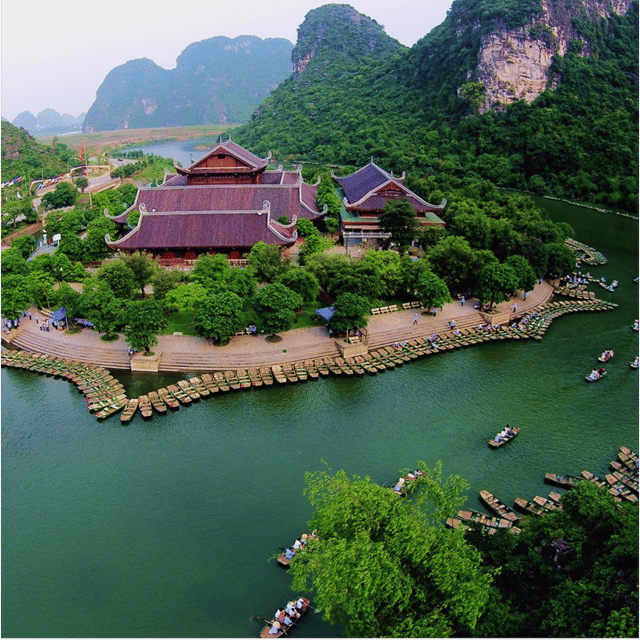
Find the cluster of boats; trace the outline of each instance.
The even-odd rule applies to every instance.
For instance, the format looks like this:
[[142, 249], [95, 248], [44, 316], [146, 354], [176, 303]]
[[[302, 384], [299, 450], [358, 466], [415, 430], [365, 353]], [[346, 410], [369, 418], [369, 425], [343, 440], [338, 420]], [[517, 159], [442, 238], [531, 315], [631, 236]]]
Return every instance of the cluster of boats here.
[[[473, 525], [479, 526], [485, 529], [491, 534], [500, 529], [505, 529], [518, 534], [521, 530], [517, 525], [520, 519], [517, 511], [529, 516], [541, 516], [562, 510], [561, 494], [552, 490], [547, 497], [537, 495], [530, 501], [517, 497], [514, 501], [514, 508], [510, 508], [487, 490], [481, 490], [480, 499], [493, 516], [471, 509], [460, 510], [455, 517], [446, 519], [446, 527], [467, 530]], [[579, 476], [550, 474], [545, 474], [545, 482], [569, 489], [582, 482], [593, 482], [608, 489], [616, 502], [637, 502], [639, 488], [638, 465], [638, 455], [626, 447], [620, 447], [618, 458], [610, 463], [612, 472], [605, 475], [603, 480], [586, 470]]]
[[604, 475], [604, 480], [596, 476], [592, 472], [583, 470], [580, 476], [548, 474], [545, 475], [545, 481], [566, 488], [574, 487], [581, 482], [591, 482], [607, 488], [617, 502], [627, 501], [632, 502], [638, 502], [639, 479], [638, 472], [638, 455], [626, 447], [620, 447], [617, 460], [612, 461], [610, 465], [612, 472]]
[[[608, 374], [603, 366], [598, 368], [593, 370], [584, 377], [587, 382], [595, 382]], [[603, 351], [601, 355], [596, 359], [601, 363], [609, 362], [615, 355], [615, 351], [612, 349], [608, 349]], [[629, 362], [629, 366], [633, 369], [639, 369], [639, 359], [637, 355], [633, 361]]]

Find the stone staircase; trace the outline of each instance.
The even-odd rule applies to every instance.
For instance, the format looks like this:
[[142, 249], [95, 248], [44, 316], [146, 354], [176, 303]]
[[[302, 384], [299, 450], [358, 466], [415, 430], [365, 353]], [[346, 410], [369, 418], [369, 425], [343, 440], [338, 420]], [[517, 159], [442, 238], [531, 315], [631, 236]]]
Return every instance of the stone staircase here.
[[30, 328], [25, 330], [12, 341], [12, 345], [29, 352], [40, 353], [98, 364], [107, 369], [130, 369], [130, 362], [126, 351], [115, 350], [109, 343], [105, 343], [104, 348], [92, 348], [88, 350], [85, 344], [75, 344], [71, 342], [51, 339], [51, 332], [44, 332]]

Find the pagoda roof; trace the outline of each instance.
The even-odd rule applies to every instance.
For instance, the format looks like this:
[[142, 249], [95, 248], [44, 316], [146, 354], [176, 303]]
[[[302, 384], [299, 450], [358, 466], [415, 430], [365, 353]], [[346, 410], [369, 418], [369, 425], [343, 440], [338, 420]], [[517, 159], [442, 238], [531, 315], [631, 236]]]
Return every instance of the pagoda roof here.
[[213, 169], [207, 165], [207, 161], [210, 157], [222, 154], [232, 156], [242, 166], [234, 165], [227, 167], [215, 167], [217, 172], [224, 170], [236, 172], [252, 173], [265, 170], [271, 157], [271, 153], [265, 158], [261, 158], [246, 149], [229, 138], [227, 141], [217, 143], [211, 150], [187, 168], [180, 167], [175, 164], [173, 165], [179, 174], [186, 175], [204, 173], [210, 173]]
[[261, 241], [271, 244], [290, 246], [298, 239], [294, 221], [288, 225], [282, 225], [273, 220], [267, 202], [264, 207], [259, 210], [206, 212], [141, 212], [137, 226], [120, 240], [111, 241], [109, 235], [105, 238], [108, 245], [115, 250], [138, 250], [187, 248], [191, 249], [230, 248], [250, 247]]
[[316, 187], [300, 181], [295, 184], [224, 185], [208, 185], [190, 186], [176, 185], [182, 177], [176, 176], [157, 188], [140, 188], [132, 206], [120, 215], [111, 217], [114, 222], [124, 224], [130, 213], [136, 209], [151, 212], [188, 212], [253, 211], [262, 209], [264, 201], [269, 201], [274, 218], [284, 215], [290, 218], [294, 217], [314, 220], [323, 217], [326, 213], [319, 210], [315, 200]]
[[407, 198], [417, 212], [429, 212], [440, 211], [444, 208], [446, 201], [438, 205], [430, 204], [406, 187], [403, 183], [404, 174], [398, 179], [371, 162], [351, 175], [344, 177], [332, 176], [340, 184], [345, 195], [345, 207], [349, 210], [361, 212], [380, 212], [391, 197], [395, 198], [402, 197]]

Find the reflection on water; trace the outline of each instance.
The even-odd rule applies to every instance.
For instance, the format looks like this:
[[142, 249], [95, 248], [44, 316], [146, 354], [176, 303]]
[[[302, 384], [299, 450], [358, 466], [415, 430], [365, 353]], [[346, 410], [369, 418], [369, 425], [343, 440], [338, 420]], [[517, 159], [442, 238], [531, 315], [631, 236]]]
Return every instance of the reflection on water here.
[[[146, 422], [138, 415], [125, 427], [115, 417], [100, 423], [88, 414], [81, 394], [66, 382], [18, 370], [2, 370], [2, 435], [3, 631], [5, 636], [110, 637], [255, 637], [261, 628], [252, 615], [269, 616], [290, 597], [289, 577], [272, 558], [304, 530], [312, 511], [303, 493], [305, 472], [328, 466], [388, 484], [401, 469], [421, 459], [430, 465], [443, 459], [445, 474], [458, 473], [469, 481], [468, 505], [479, 509], [478, 490], [487, 489], [506, 502], [549, 493], [543, 480], [545, 472], [578, 473], [585, 468], [602, 475], [621, 444], [638, 450], [638, 373], [627, 366], [638, 353], [638, 336], [629, 329], [638, 312], [636, 222], [566, 207], [559, 209], [576, 231], [576, 238], [599, 249], [610, 259], [607, 265], [590, 271], [621, 282], [616, 293], [596, 292], [620, 306], [612, 312], [565, 315], [554, 322], [541, 341], [492, 343], [422, 359], [376, 376], [336, 378], [213, 396]], [[131, 396], [174, 382], [181, 376], [152, 377], [132, 373], [121, 377]], [[591, 386], [582, 380], [604, 348], [616, 349], [607, 378]], [[340, 635], [341, 630], [322, 623], [320, 615], [309, 615], [303, 624], [305, 637]], [[517, 439], [496, 451], [486, 441], [507, 423], [523, 428]]]

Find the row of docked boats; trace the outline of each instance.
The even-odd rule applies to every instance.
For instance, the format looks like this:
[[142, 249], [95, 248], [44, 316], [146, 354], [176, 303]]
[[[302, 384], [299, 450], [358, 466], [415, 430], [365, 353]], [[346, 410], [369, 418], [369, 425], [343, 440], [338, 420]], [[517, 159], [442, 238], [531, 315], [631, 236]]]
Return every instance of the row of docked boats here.
[[28, 370], [67, 380], [75, 384], [85, 397], [90, 411], [95, 413], [98, 418], [106, 418], [123, 409], [127, 402], [127, 397], [123, 385], [106, 369], [97, 365], [77, 360], [17, 350], [7, 350], [2, 352], [1, 361], [2, 365]]
[[548, 473], [545, 476], [545, 481], [562, 487], [571, 488], [582, 482], [591, 482], [607, 488], [617, 502], [628, 501], [637, 503], [639, 490], [638, 463], [638, 455], [626, 447], [620, 447], [618, 454], [618, 460], [611, 461], [610, 466], [613, 472], [605, 474], [604, 479], [599, 478], [589, 471], [583, 470], [580, 476], [566, 475], [560, 475]]

